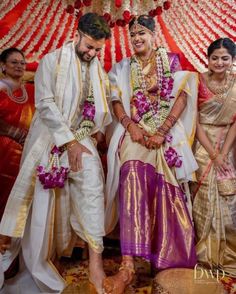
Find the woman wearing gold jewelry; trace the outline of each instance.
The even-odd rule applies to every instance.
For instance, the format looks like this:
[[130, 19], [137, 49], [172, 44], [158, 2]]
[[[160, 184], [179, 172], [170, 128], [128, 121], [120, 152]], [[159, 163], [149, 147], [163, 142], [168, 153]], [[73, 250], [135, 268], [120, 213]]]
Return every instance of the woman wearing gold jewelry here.
[[192, 178], [192, 174], [197, 166], [191, 150], [191, 144], [194, 134], [196, 111], [197, 77], [195, 73], [179, 71], [179, 63], [176, 54], [168, 54], [164, 48], [153, 49], [155, 34], [155, 22], [150, 16], [141, 15], [131, 21], [129, 26], [131, 40], [135, 54], [130, 58], [123, 59], [120, 63], [115, 65], [110, 73], [111, 95], [114, 113], [118, 121], [111, 139], [108, 155], [108, 170], [107, 185], [106, 220], [107, 232], [111, 231], [117, 220], [115, 206], [115, 194], [119, 193], [120, 234], [122, 255], [122, 263], [119, 271], [115, 276], [109, 277], [104, 280], [105, 293], [123, 293], [127, 285], [129, 285], [134, 275], [135, 270], [133, 257], [140, 256], [150, 261], [157, 270], [161, 270], [171, 267], [194, 267], [196, 261], [193, 228], [186, 204], [185, 195], [180, 183], [186, 183]]
[[25, 71], [25, 58], [23, 52], [15, 48], [10, 48], [3, 51], [0, 56], [0, 60], [3, 76], [0, 80], [0, 159], [1, 157], [0, 166], [0, 181], [1, 185], [0, 208], [0, 221], [4, 210], [5, 206], [12, 187], [18, 173], [22, 149], [34, 111], [34, 86], [30, 84], [23, 85], [22, 79]]
[[236, 147], [235, 141], [236, 135], [236, 77], [235, 73], [231, 71], [236, 52], [236, 47], [234, 42], [227, 38], [221, 38], [211, 43], [208, 49], [208, 72], [201, 74], [200, 79], [198, 104], [199, 110], [196, 135], [195, 156], [199, 166], [197, 173], [198, 184], [192, 189], [195, 195], [193, 206], [193, 217], [196, 230], [197, 240], [196, 248], [199, 262], [204, 265], [213, 269], [221, 269], [230, 274], [236, 276], [236, 163], [233, 158]]

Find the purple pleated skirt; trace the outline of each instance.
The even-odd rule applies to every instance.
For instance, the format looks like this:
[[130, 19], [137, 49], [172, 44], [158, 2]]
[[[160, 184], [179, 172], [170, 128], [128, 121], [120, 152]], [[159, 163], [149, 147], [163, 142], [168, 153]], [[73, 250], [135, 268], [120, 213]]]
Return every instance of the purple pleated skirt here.
[[177, 182], [171, 183], [166, 181], [164, 174], [159, 174], [152, 165], [136, 160], [131, 160], [124, 163], [121, 167], [119, 193], [120, 206], [119, 210], [120, 218], [121, 244], [122, 254], [143, 257], [151, 262], [157, 269], [162, 270], [168, 268], [175, 268], [179, 267], [192, 268], [196, 265], [196, 255], [194, 245], [194, 232], [192, 223], [185, 202], [185, 197], [183, 192]]

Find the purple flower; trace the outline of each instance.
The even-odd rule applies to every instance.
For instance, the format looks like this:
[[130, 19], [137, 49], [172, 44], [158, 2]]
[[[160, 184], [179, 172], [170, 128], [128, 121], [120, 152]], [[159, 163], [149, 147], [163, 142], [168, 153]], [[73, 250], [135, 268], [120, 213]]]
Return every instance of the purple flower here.
[[92, 121], [94, 119], [95, 115], [95, 108], [94, 104], [87, 101], [84, 102], [83, 110], [83, 114], [82, 112], [83, 117], [88, 119]]
[[169, 84], [173, 86], [174, 82], [174, 80], [171, 76], [171, 78], [169, 78]]
[[53, 167], [49, 170], [47, 171], [45, 167], [41, 166], [38, 166], [36, 170], [37, 170], [37, 175], [39, 179], [39, 180], [43, 186], [44, 189], [49, 189], [58, 187], [59, 188], [63, 188], [69, 172], [69, 168], [62, 167], [58, 168], [59, 167]]
[[56, 145], [52, 148], [51, 153], [52, 154], [56, 154], [60, 155], [61, 153], [58, 147]]
[[135, 94], [134, 104], [138, 112], [138, 114], [141, 118], [143, 114], [147, 113], [150, 109], [150, 105], [148, 101], [147, 100], [146, 96], [140, 91]]
[[145, 98], [144, 94], [140, 91], [138, 91], [135, 96], [139, 99], [141, 99]]
[[170, 101], [170, 97], [169, 97], [172, 91], [173, 87], [173, 82], [174, 82], [173, 78], [171, 78], [163, 77], [161, 87], [162, 87], [161, 90], [160, 95], [162, 100], [168, 101], [168, 102]]
[[137, 123], [140, 123], [138, 122], [142, 119], [141, 115], [140, 117], [138, 113], [136, 113], [132, 115], [132, 120]]
[[171, 143], [173, 138], [173, 136], [172, 135], [168, 133], [169, 134], [166, 134], [165, 138], [165, 142]]
[[164, 156], [167, 163], [169, 167], [181, 167], [182, 163], [182, 159], [181, 161], [180, 157], [174, 148], [170, 147], [164, 152]]
[[182, 166], [182, 161], [179, 156], [176, 160], [175, 164], [175, 168], [176, 166], [178, 168]]
[[161, 98], [162, 97], [165, 97], [167, 93], [167, 90], [166, 89], [162, 89], [160, 93]]

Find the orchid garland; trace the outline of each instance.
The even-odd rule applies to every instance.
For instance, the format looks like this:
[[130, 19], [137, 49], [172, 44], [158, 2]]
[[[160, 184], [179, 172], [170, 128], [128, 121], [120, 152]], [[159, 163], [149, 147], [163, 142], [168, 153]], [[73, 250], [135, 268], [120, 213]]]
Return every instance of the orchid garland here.
[[54, 146], [52, 150], [51, 150], [49, 163], [47, 167], [41, 166], [41, 165], [37, 167], [36, 172], [37, 170], [37, 175], [44, 189], [61, 188], [63, 188], [69, 172], [69, 168], [67, 168], [60, 166], [59, 157], [62, 153], [60, 149], [56, 146]]
[[[63, 146], [59, 148], [55, 145], [50, 152], [50, 156], [49, 163], [47, 167], [41, 165], [37, 167], [36, 172], [37, 170], [37, 175], [44, 189], [63, 188], [68, 177], [69, 169], [60, 165], [60, 157], [62, 153], [66, 150]], [[93, 91], [91, 85], [90, 93], [85, 101], [84, 101], [82, 114], [83, 118], [79, 126], [79, 129], [74, 133], [75, 139], [79, 141], [83, 139], [88, 136], [91, 132], [95, 125], [94, 121], [95, 113], [95, 108]]]
[[138, 123], [142, 123], [143, 122], [152, 134], [156, 134], [157, 128], [161, 126], [170, 112], [170, 100], [175, 97], [170, 96], [173, 88], [173, 83], [174, 81], [172, 77], [167, 51], [161, 47], [157, 49], [156, 56], [156, 63], [158, 79], [159, 97], [155, 103], [151, 103], [147, 93], [146, 85], [144, 77], [142, 71], [140, 63], [135, 55], [131, 58], [131, 79], [133, 87], [133, 96], [134, 106], [136, 107], [137, 111], [134, 117], [134, 121]]
[[93, 90], [91, 86], [90, 93], [87, 98], [84, 102], [82, 115], [83, 117], [83, 119], [80, 124], [79, 128], [74, 134], [75, 138], [79, 141], [80, 141], [89, 135], [90, 135], [91, 132], [95, 125], [94, 121], [95, 113], [95, 108]]
[[[156, 64], [158, 79], [157, 78], [158, 86], [158, 90], [157, 94], [158, 96], [155, 102], [151, 102], [149, 98], [144, 77], [142, 71], [141, 66], [138, 60], [135, 55], [131, 59], [131, 80], [133, 88], [133, 105], [136, 111], [133, 113], [132, 118], [136, 123], [143, 125], [146, 130], [152, 134], [156, 134], [158, 128], [163, 124], [170, 112], [171, 100], [175, 97], [171, 96], [173, 87], [174, 79], [173, 81], [168, 55], [164, 48], [161, 47], [157, 49], [156, 56]], [[182, 163], [180, 157], [174, 148], [168, 146], [168, 149], [164, 152], [164, 156], [169, 167], [181, 167]], [[164, 141], [168, 144], [172, 142], [172, 135], [167, 134]]]

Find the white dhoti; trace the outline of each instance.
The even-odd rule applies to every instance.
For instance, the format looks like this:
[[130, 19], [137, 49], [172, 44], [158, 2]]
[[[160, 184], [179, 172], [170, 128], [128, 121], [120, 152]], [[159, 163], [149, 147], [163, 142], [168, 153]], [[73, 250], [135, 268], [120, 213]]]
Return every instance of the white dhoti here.
[[94, 155], [83, 153], [82, 163], [83, 169], [77, 172], [70, 172], [69, 177], [69, 185], [71, 201], [71, 211], [70, 222], [73, 229], [76, 233], [78, 235], [90, 245], [93, 249], [99, 253], [101, 253], [103, 248], [103, 236], [105, 235], [104, 224], [104, 187], [103, 172], [100, 159], [95, 148], [91, 148], [91, 143], [88, 147], [88, 138], [85, 143], [84, 139], [83, 143]]
[[[63, 189], [49, 189], [45, 190], [36, 175], [36, 169], [38, 165], [47, 166], [51, 150], [54, 145], [61, 146], [75, 138], [71, 130], [74, 126], [78, 126], [81, 119], [82, 112], [80, 106], [82, 93], [81, 89], [82, 79], [81, 69], [77, 63], [74, 47], [71, 43], [64, 46], [61, 50], [48, 54], [41, 63], [35, 77], [36, 91], [36, 111], [24, 149], [21, 169], [11, 193], [0, 226], [0, 234], [10, 236], [20, 244], [13, 243], [4, 261], [3, 270], [6, 270], [21, 248], [25, 264], [34, 281], [42, 293], [61, 293], [65, 287], [65, 282], [54, 266], [52, 261], [57, 253], [59, 257], [63, 255], [68, 256], [72, 251], [76, 235], [86, 241], [95, 252], [101, 253], [103, 249], [104, 223], [104, 182], [101, 162], [97, 151], [90, 136], [88, 136], [79, 142], [92, 152], [92, 154], [82, 153], [82, 169], [77, 172], [70, 172]], [[95, 57], [89, 67], [91, 81], [94, 91], [95, 116], [94, 121], [95, 125], [93, 133], [110, 123], [111, 118], [106, 99], [106, 79], [99, 62]], [[69, 167], [67, 150], [60, 157], [61, 166]]]

